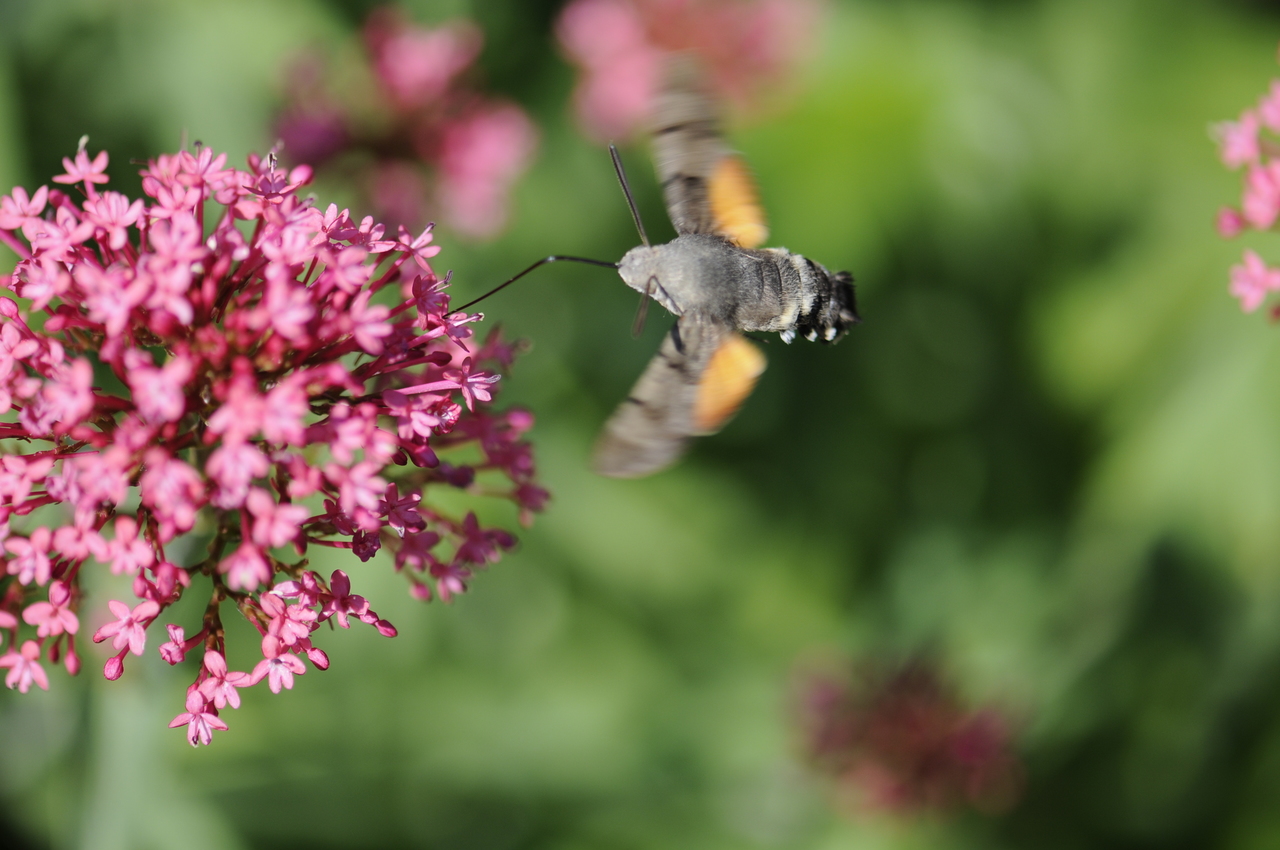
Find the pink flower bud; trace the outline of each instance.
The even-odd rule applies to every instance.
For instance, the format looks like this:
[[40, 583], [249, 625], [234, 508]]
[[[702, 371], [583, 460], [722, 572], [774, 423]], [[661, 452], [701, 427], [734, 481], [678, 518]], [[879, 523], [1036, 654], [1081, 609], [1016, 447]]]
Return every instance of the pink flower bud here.
[[1239, 211], [1229, 207], [1224, 207], [1219, 211], [1216, 221], [1216, 226], [1219, 234], [1225, 238], [1233, 238], [1243, 231], [1247, 223]]
[[108, 659], [104, 666], [104, 677], [110, 681], [114, 681], [120, 678], [124, 670], [124, 663], [123, 658], [127, 651], [127, 649]]

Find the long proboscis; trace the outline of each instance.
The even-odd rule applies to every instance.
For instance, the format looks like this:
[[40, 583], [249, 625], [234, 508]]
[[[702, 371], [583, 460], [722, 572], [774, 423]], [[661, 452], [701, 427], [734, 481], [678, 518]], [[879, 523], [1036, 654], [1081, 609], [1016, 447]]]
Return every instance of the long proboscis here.
[[569, 261], [617, 269], [617, 263], [567, 255], [553, 255], [539, 260], [500, 285], [467, 303], [450, 311], [452, 313], [461, 312], [495, 294], [537, 268], [548, 263], [563, 261]]

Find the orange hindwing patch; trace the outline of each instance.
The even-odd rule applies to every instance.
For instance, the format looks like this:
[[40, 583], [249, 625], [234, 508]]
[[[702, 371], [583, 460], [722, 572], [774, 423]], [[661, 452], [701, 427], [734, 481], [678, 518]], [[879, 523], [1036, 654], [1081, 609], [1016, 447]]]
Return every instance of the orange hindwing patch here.
[[756, 186], [745, 160], [739, 155], [731, 154], [723, 157], [717, 163], [708, 183], [708, 197], [717, 232], [744, 248], [755, 248], [764, 244], [768, 236], [768, 229]]
[[708, 434], [719, 430], [734, 414], [753, 389], [766, 364], [766, 358], [759, 348], [741, 335], [734, 334], [727, 337], [712, 356], [698, 384], [694, 410], [694, 426], [696, 434]]

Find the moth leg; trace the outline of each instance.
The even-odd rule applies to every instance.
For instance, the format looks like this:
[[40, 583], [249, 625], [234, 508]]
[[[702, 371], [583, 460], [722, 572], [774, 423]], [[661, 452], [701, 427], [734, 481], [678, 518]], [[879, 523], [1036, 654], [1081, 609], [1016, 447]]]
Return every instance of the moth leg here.
[[648, 306], [657, 285], [657, 276], [650, 276], [637, 308], [633, 321], [631, 333], [633, 339], [639, 337], [643, 331], [647, 316]]

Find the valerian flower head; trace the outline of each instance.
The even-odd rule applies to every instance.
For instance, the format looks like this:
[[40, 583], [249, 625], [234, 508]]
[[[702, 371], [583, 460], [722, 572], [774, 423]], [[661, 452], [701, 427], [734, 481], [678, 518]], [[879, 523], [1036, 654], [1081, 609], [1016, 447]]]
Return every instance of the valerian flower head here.
[[[471, 22], [455, 21], [433, 29], [412, 24], [400, 11], [386, 6], [375, 9], [364, 23], [364, 60], [359, 68], [334, 68], [332, 57], [316, 54], [301, 56], [291, 68], [285, 107], [276, 125], [285, 156], [325, 167], [333, 160], [352, 173], [381, 218], [394, 225], [419, 225], [430, 214], [458, 233], [475, 237], [494, 236], [506, 222], [509, 191], [528, 166], [538, 142], [535, 126], [520, 106], [480, 92], [469, 72], [482, 47], [482, 34]], [[353, 95], [350, 86], [336, 83], [351, 77], [370, 80], [372, 86]]]
[[[1212, 134], [1217, 141], [1222, 162], [1231, 169], [1243, 169], [1243, 188], [1239, 208], [1225, 207], [1217, 213], [1216, 228], [1224, 238], [1233, 238], [1250, 229], [1274, 232], [1280, 221], [1280, 80], [1273, 80], [1269, 89], [1253, 107], [1244, 110], [1238, 120], [1223, 122], [1212, 127]], [[1270, 266], [1262, 256], [1251, 250], [1245, 250], [1242, 264], [1231, 267], [1229, 290], [1239, 301], [1244, 312], [1254, 312], [1264, 304], [1271, 293], [1280, 289], [1280, 268]], [[1280, 319], [1280, 308], [1272, 307], [1272, 319]]]
[[565, 6], [556, 23], [556, 33], [563, 50], [582, 73], [574, 93], [576, 113], [587, 134], [602, 142], [631, 136], [649, 120], [659, 86], [664, 54], [687, 51], [697, 55], [718, 95], [741, 108], [755, 100], [764, 84], [777, 84], [806, 52], [820, 6], [816, 0], [574, 0]]
[[[543, 505], [525, 440], [529, 413], [491, 409], [499, 369], [509, 366], [511, 346], [494, 333], [481, 343], [471, 331], [481, 316], [450, 312], [446, 284], [430, 264], [439, 251], [431, 227], [387, 238], [383, 225], [301, 197], [310, 168], [282, 169], [273, 157], [251, 157], [245, 171], [206, 148], [159, 156], [142, 171], [144, 200], [107, 190], [109, 157], [82, 147], [54, 180], [66, 188], [17, 189], [0, 199], [0, 239], [20, 256], [0, 303], [0, 608], [0, 665], [10, 688], [49, 687], [42, 659], [76, 673], [84, 571], [107, 569], [132, 588], [136, 601], [109, 600], [91, 639], [113, 649], [102, 670], [108, 680], [124, 675], [126, 657], [156, 650], [172, 666], [201, 648], [199, 669], [173, 726], [186, 726], [192, 744], [206, 744], [227, 726], [219, 713], [240, 706], [238, 690], [265, 680], [276, 693], [312, 666], [327, 669], [329, 658], [311, 639], [322, 623], [365, 624], [390, 637], [396, 633], [340, 569], [323, 579], [302, 558], [312, 546], [349, 551], [354, 565], [388, 549], [387, 565], [405, 573], [412, 596], [451, 598], [465, 589], [465, 580], [515, 543], [505, 530], [480, 526], [474, 510], [453, 514], [433, 504], [439, 487], [509, 498], [523, 519]], [[223, 610], [238, 610], [261, 634], [262, 660], [250, 672], [227, 669]], [[167, 623], [166, 610], [197, 589], [209, 599], [200, 623]], [[406, 96], [431, 88], [430, 68], [403, 69]]]
[[1012, 749], [1009, 722], [995, 708], [967, 709], [931, 664], [917, 661], [895, 670], [869, 663], [859, 676], [846, 671], [810, 677], [802, 686], [800, 710], [805, 753], [812, 764], [835, 780], [838, 803], [854, 808], [909, 812], [946, 809], [965, 804], [988, 811], [1008, 809], [1016, 800], [1021, 787], [1021, 766]]

